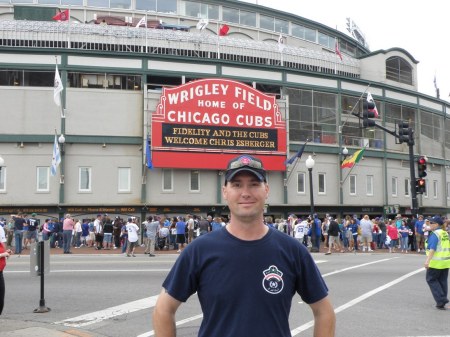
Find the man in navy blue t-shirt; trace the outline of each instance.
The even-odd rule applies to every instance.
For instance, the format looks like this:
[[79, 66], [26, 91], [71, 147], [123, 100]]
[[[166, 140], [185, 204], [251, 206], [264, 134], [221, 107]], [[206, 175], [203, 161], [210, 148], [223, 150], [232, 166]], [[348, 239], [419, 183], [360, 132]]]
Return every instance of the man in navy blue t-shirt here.
[[264, 224], [263, 212], [269, 190], [266, 178], [266, 173], [260, 160], [251, 156], [244, 155], [233, 159], [228, 164], [222, 194], [228, 205], [231, 215], [230, 223], [225, 227], [194, 240], [181, 254], [163, 284], [163, 288], [155, 307], [153, 315], [153, 323], [156, 336], [176, 336], [175, 314], [180, 304], [197, 292], [203, 313], [203, 319], [198, 336], [243, 337], [253, 336], [264, 337], [290, 337], [289, 316], [293, 296], [298, 293], [304, 302], [310, 305], [315, 319], [314, 336], [334, 336], [335, 324], [335, 314], [328, 296], [328, 290], [311, 256], [305, 247], [295, 239], [269, 227]]

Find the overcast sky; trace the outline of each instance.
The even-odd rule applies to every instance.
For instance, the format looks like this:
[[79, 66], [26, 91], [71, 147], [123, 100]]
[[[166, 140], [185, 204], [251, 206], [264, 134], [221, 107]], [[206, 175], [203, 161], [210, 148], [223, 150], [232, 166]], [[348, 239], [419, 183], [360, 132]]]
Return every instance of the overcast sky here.
[[346, 18], [350, 17], [357, 25], [365, 36], [371, 51], [396, 47], [405, 48], [418, 62], [418, 82], [419, 92], [435, 97], [434, 77], [436, 73], [437, 86], [440, 90], [440, 98], [450, 101], [450, 57], [449, 53], [450, 45], [445, 34], [449, 32], [447, 1], [431, 0], [424, 2], [414, 2], [402, 0], [381, 0], [375, 1], [343, 0], [339, 1], [328, 0], [241, 0], [292, 13], [313, 20], [347, 33], [346, 26]]

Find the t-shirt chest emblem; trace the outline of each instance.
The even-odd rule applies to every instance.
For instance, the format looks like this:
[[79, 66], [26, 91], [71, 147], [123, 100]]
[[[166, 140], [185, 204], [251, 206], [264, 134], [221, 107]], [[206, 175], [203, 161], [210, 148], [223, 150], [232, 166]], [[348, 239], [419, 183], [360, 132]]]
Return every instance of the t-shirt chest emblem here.
[[280, 293], [283, 289], [284, 285], [283, 277], [282, 279], [283, 274], [276, 266], [272, 265], [267, 269], [263, 271], [264, 279], [263, 277], [262, 285], [265, 291], [266, 291], [271, 294], [276, 294]]

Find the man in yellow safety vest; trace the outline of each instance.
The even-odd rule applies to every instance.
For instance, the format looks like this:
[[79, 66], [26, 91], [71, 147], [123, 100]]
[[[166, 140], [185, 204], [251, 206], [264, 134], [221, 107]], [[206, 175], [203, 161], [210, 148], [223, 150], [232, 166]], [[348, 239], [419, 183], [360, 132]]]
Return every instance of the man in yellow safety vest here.
[[436, 302], [436, 308], [442, 310], [447, 310], [446, 305], [449, 301], [448, 296], [448, 276], [450, 265], [450, 247], [449, 236], [446, 230], [443, 219], [439, 216], [435, 216], [429, 219], [430, 221], [431, 232], [428, 238], [427, 245], [427, 258], [425, 262], [426, 274], [426, 281], [430, 288], [432, 295]]

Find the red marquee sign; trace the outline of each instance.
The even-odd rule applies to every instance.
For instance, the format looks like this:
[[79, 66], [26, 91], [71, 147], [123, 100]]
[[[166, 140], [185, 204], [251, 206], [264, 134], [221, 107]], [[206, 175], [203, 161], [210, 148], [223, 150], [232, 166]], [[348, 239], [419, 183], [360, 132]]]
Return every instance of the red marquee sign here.
[[240, 154], [250, 154], [258, 156], [264, 163], [266, 169], [284, 171], [286, 156], [286, 124], [281, 115], [274, 97], [266, 95], [243, 83], [225, 79], [205, 79], [195, 81], [173, 88], [164, 88], [156, 111], [152, 116], [152, 133], [151, 142], [152, 162], [154, 167], [169, 168], [225, 169], [227, 164], [230, 159]]

